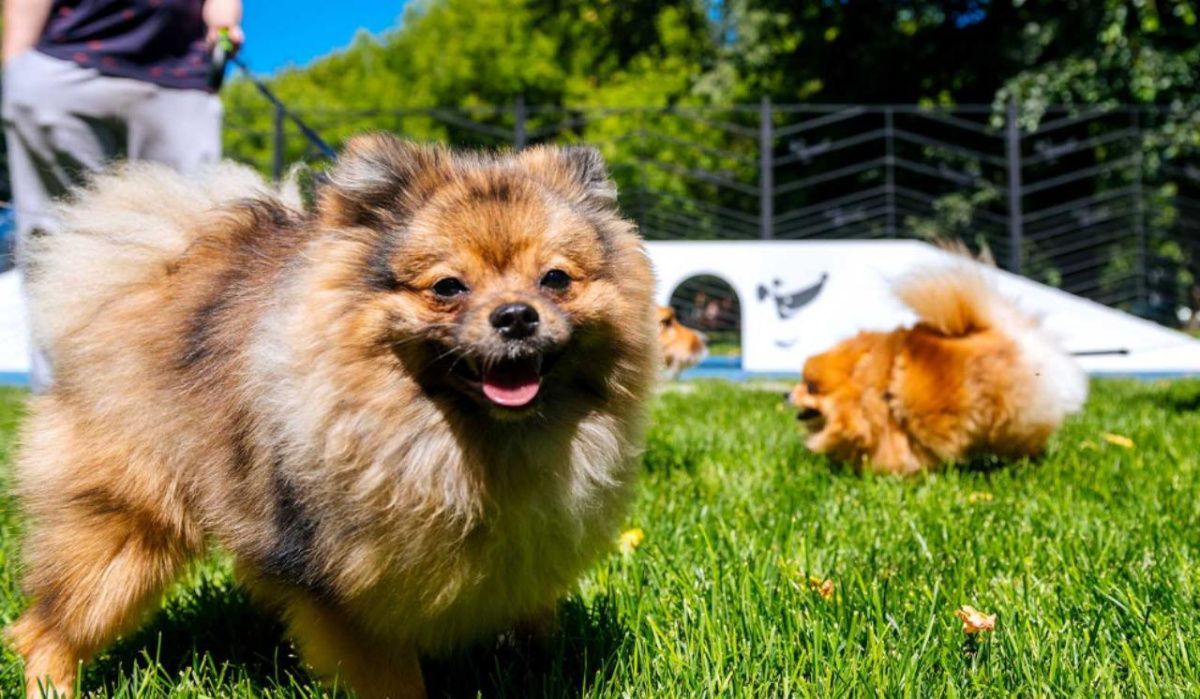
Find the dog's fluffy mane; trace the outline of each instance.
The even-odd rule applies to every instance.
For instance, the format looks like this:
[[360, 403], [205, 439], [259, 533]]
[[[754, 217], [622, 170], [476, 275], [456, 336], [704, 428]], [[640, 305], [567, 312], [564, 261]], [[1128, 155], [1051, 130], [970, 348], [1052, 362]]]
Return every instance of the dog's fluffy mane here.
[[25, 245], [20, 263], [26, 277], [35, 344], [52, 352], [61, 339], [81, 332], [102, 307], [134, 286], [156, 283], [169, 272], [168, 263], [177, 258], [206, 230], [202, 223], [239, 202], [254, 200], [292, 210], [293, 201], [286, 201], [254, 171], [244, 166], [227, 162], [214, 165], [192, 176], [177, 175], [152, 162], [128, 162], [91, 179], [87, 187], [74, 193], [69, 201], [56, 207], [60, 224], [53, 233], [35, 236]]

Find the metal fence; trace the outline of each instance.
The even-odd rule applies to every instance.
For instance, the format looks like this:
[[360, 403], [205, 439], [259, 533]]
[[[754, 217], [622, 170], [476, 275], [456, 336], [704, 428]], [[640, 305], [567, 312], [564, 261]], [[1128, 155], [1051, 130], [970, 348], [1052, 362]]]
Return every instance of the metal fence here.
[[[1200, 302], [1200, 289], [1195, 282], [1200, 236], [1200, 156], [1186, 145], [1195, 135], [1180, 132], [1188, 120], [1167, 107], [1049, 108], [1031, 129], [1018, 124], [1019, 104], [928, 108], [909, 105], [782, 105], [769, 103], [721, 108], [572, 109], [527, 105], [521, 101], [504, 108], [399, 110], [384, 112], [302, 112], [302, 116], [334, 143], [360, 131], [383, 129], [410, 137], [472, 147], [520, 147], [543, 142], [589, 142], [604, 150], [620, 188], [622, 206], [649, 239], [959, 238], [971, 245], [989, 245], [1000, 266], [1098, 301], [1173, 324]], [[318, 155], [280, 114], [236, 112], [227, 115], [227, 150], [279, 176], [291, 163]]]

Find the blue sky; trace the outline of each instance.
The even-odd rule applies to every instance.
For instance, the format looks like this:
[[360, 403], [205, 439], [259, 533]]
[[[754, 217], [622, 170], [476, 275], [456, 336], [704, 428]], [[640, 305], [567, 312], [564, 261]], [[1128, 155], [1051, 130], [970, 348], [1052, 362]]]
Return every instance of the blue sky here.
[[268, 73], [290, 64], [303, 65], [320, 56], [347, 45], [360, 28], [376, 33], [398, 25], [405, 0], [293, 0], [243, 0], [246, 41], [242, 57], [256, 73]]

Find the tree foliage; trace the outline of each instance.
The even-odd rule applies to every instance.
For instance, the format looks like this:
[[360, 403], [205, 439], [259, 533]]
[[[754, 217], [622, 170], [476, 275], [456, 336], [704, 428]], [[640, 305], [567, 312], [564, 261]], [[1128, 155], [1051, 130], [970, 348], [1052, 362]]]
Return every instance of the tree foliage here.
[[[720, 185], [717, 180], [757, 181], [757, 101], [766, 96], [778, 103], [903, 103], [938, 107], [968, 104], [993, 105], [993, 125], [1000, 127], [1009, 99], [1020, 102], [1020, 125], [1030, 133], [1056, 104], [1075, 110], [1099, 106], [1166, 105], [1167, 114], [1140, 122], [1135, 166], [1113, 168], [1063, 198], [1131, 186], [1146, 187], [1146, 249], [1121, 242], [1106, 252], [1108, 267], [1096, 273], [1096, 284], [1113, 284], [1156, 259], [1172, 261], [1164, 297], [1185, 298], [1200, 275], [1200, 256], [1180, 233], [1179, 200], [1193, 194], [1200, 203], [1200, 187], [1166, 175], [1200, 146], [1200, 28], [1193, 0], [713, 0], [420, 0], [411, 3], [395, 29], [380, 36], [359, 35], [348, 48], [302, 68], [287, 69], [270, 78], [272, 88], [334, 143], [363, 130], [384, 129], [415, 138], [482, 146], [508, 146], [518, 140], [518, 102], [525, 103], [524, 133], [526, 142], [585, 140], [599, 145], [610, 158], [630, 210], [660, 216], [669, 235], [706, 238], [738, 224], [720, 211], [758, 211], [752, 192]], [[228, 153], [266, 168], [273, 152], [271, 112], [249, 83], [234, 79], [226, 90]], [[976, 210], [999, 207], [1001, 180], [955, 192], [932, 205], [929, 217], [908, 217], [899, 223], [912, 235], [951, 234], [971, 239]], [[1062, 260], [1032, 244], [1026, 249], [1027, 266], [1049, 283], [1061, 279]], [[1109, 144], [1086, 153], [1092, 165], [1108, 166], [1132, 155]], [[293, 130], [286, 143], [285, 162], [313, 154]], [[619, 110], [650, 107], [661, 116]]]
[[[514, 129], [512, 109], [519, 97], [532, 106], [579, 107], [598, 104], [663, 105], [686, 99], [711, 50], [708, 21], [701, 6], [689, 0], [659, 1], [519, 0], [440, 0], [411, 4], [398, 28], [377, 38], [360, 34], [349, 48], [304, 68], [284, 70], [271, 80], [272, 87], [287, 104], [312, 117], [334, 141], [366, 129], [400, 130], [413, 137], [483, 144], [503, 143]], [[225, 91], [225, 104], [237, 127], [228, 134], [227, 149], [236, 156], [260, 163], [267, 162], [271, 116], [250, 84], [234, 80]], [[476, 129], [421, 112], [433, 108], [462, 108], [490, 128]], [[533, 113], [529, 125], [531, 131], [547, 126], [562, 115]]]

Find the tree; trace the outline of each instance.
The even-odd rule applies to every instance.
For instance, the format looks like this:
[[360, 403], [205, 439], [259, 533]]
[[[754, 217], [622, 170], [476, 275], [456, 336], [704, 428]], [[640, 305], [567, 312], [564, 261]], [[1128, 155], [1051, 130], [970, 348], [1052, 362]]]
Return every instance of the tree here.
[[1025, 128], [1034, 130], [1045, 116], [1050, 105], [1066, 105], [1079, 110], [1131, 104], [1137, 130], [1136, 140], [1126, 149], [1107, 144], [1095, 148], [1092, 154], [1096, 166], [1110, 166], [1106, 176], [1097, 179], [1099, 190], [1112, 190], [1133, 185], [1144, 189], [1144, 213], [1137, 223], [1141, 233], [1115, 241], [1101, 255], [1100, 284], [1111, 289], [1139, 278], [1145, 286], [1133, 310], [1172, 323], [1178, 306], [1190, 307], [1193, 324], [1200, 306], [1200, 243], [1190, 221], [1200, 209], [1200, 179], [1188, 165], [1198, 155], [1200, 135], [1200, 33], [1195, 4], [1189, 0], [1094, 0], [1047, 23], [1024, 44], [1024, 66], [996, 94], [997, 109], [1011, 98], [1021, 105], [1020, 119]]
[[[692, 144], [703, 142], [733, 150], [754, 145], [728, 143], [722, 130], [677, 113], [638, 121], [604, 109], [614, 104], [686, 109], [721, 98], [694, 88], [716, 57], [711, 26], [702, 6], [692, 0], [608, 2], [604, 0], [444, 0], [411, 6], [400, 28], [378, 38], [362, 35], [346, 50], [301, 69], [286, 70], [271, 80], [271, 88], [334, 144], [355, 133], [381, 128], [413, 138], [479, 146], [512, 146], [517, 138], [517, 100], [533, 107], [521, 120], [528, 140], [586, 141], [600, 146], [615, 164], [614, 173], [628, 206], [657, 207], [641, 198], [649, 192], [672, 195], [676, 206], [691, 207], [720, 195], [710, 184], [688, 176], [688, 170], [745, 167], [740, 159], [702, 154]], [[234, 80], [226, 90], [227, 153], [266, 169], [273, 149], [271, 115], [250, 83]], [[301, 139], [289, 138], [285, 161], [304, 160], [308, 148]], [[710, 221], [673, 230], [701, 237], [716, 224]]]
[[[1021, 102], [1020, 121], [1028, 133], [1045, 117], [1047, 105], [1171, 104], [1171, 109], [1135, 124], [1141, 139], [1133, 145], [1107, 141], [1073, 156], [1072, 168], [1096, 167], [1098, 176], [1025, 200], [1031, 211], [1052, 196], [1064, 201], [1136, 187], [1146, 192], [1137, 205], [1147, 207], [1137, 242], [1088, 247], [1089, 260], [1070, 259], [1028, 237], [1024, 269], [1051, 283], [1082, 274], [1084, 284], [1113, 289], [1140, 277], [1150, 258], [1169, 260], [1181, 296], [1200, 274], [1194, 247], [1181, 232], [1183, 206], [1200, 210], [1200, 177], [1180, 177], [1181, 163], [1200, 146], [1197, 80], [1200, 46], [1192, 0], [829, 0], [801, 3], [780, 0], [426, 0], [410, 5], [399, 28], [378, 37], [360, 35], [346, 51], [271, 78], [272, 88], [334, 143], [364, 130], [383, 129], [415, 138], [478, 146], [511, 146], [523, 126], [524, 142], [585, 140], [599, 145], [610, 159], [626, 205], [651, 236], [696, 237], [756, 235], [759, 114], [753, 106], [764, 95], [778, 103], [915, 103], [932, 106], [992, 104], [997, 129], [1010, 98]], [[932, 145], [910, 151], [915, 160], [968, 174], [974, 179], [904, 223], [911, 235], [936, 231], [969, 237], [985, 209], [994, 220], [1003, 216], [1004, 173]], [[271, 114], [249, 83], [234, 80], [226, 92], [228, 153], [267, 168], [273, 148]], [[795, 187], [775, 198], [780, 210], [796, 210], [831, 198], [830, 189], [879, 187], [877, 171], [823, 185], [824, 192]], [[286, 143], [285, 161], [301, 160], [313, 154], [293, 132]], [[799, 165], [777, 169], [777, 186], [806, 174]], [[1078, 135], [1084, 142], [1109, 126], [1084, 124]], [[1043, 158], [1028, 174], [1046, 174], [1055, 159]], [[777, 143], [777, 150], [793, 162], [792, 149], [805, 143]], [[618, 108], [652, 108], [634, 114]]]
[[[512, 106], [520, 96], [527, 104], [566, 107], [588, 104], [598, 92], [621, 84], [675, 93], [688, 91], [675, 56], [694, 56], [708, 42], [707, 23], [698, 5], [687, 0], [663, 3], [640, 0], [619, 3], [578, 0], [445, 0], [410, 5], [400, 27], [378, 38], [362, 35], [346, 50], [301, 69], [286, 70], [271, 80], [271, 87], [287, 103], [309, 116], [335, 143], [349, 134], [375, 128], [400, 131], [413, 137], [498, 146], [514, 131]], [[270, 116], [250, 84], [235, 80], [226, 90], [225, 102], [232, 126], [226, 145], [237, 156], [264, 166], [270, 151]], [[440, 108], [470, 109], [469, 120], [454, 119], [428, 111]], [[549, 126], [556, 115], [532, 115], [531, 128]], [[649, 77], [660, 59], [668, 66], [658, 77]], [[291, 160], [301, 155], [298, 144], [288, 153]]]

